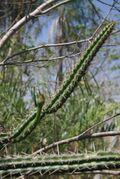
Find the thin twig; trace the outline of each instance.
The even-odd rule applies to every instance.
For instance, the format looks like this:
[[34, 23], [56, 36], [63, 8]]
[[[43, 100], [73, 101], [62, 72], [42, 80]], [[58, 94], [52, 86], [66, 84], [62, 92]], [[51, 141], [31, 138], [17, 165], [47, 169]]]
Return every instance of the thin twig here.
[[91, 130], [104, 123], [120, 115], [120, 113], [116, 114], [115, 115], [104, 120], [97, 123], [91, 127], [89, 128], [79, 135], [75, 136], [74, 137], [59, 141], [51, 144], [42, 148], [31, 154], [32, 155], [38, 155], [36, 154], [41, 153], [55, 147], [59, 145], [70, 143], [75, 141], [79, 141], [83, 139], [93, 138], [100, 137], [112, 136], [116, 135], [120, 135], [120, 131], [114, 132], [115, 131], [110, 132], [96, 133], [90, 134]]
[[111, 7], [106, 15], [103, 19], [99, 26], [98, 27], [95, 31], [93, 35], [93, 38], [95, 36], [98, 31], [102, 26], [107, 19], [111, 12], [114, 6], [115, 6], [115, 2], [114, 1], [112, 5], [111, 6]]
[[[104, 170], [95, 170], [97, 171], [93, 171], [83, 172], [85, 171], [81, 172], [77, 172], [73, 174], [75, 175], [79, 175], [88, 174], [92, 175], [93, 173], [93, 175], [97, 174], [106, 175], [116, 175], [114, 176], [119, 175], [120, 175], [120, 171]], [[66, 173], [67, 175], [71, 175], [71, 173]]]
[[28, 64], [33, 63], [31, 64], [38, 62], [48, 62], [55, 61], [67, 58], [69, 58], [77, 56], [81, 54], [81, 52], [76, 53], [74, 54], [75, 53], [71, 53], [67, 55], [54, 57], [55, 58], [44, 58], [37, 60], [30, 60], [15, 62], [9, 62], [5, 63], [1, 62], [0, 65], [1, 66], [6, 66], [17, 65], [21, 65]]
[[96, 8], [94, 4], [91, 0], [88, 0], [88, 1], [96, 14], [97, 14], [97, 15], [100, 20], [102, 16], [101, 15], [97, 9]]
[[[66, 46], [80, 43], [87, 42], [91, 41], [94, 37], [98, 31], [104, 23], [107, 18], [112, 10], [116, 2], [113, 2], [113, 4], [110, 9], [109, 11], [101, 23], [95, 31], [93, 35], [91, 36], [93, 37], [87, 38], [89, 39], [75, 41], [63, 43], [53, 44], [45, 44], [35, 47], [24, 50], [14, 54], [10, 56], [3, 60], [0, 64], [2, 66], [4, 66], [5, 62], [6, 62], [10, 59], [12, 58], [28, 52], [37, 50], [43, 48], [49, 47], [53, 47]], [[58, 5], [64, 2], [61, 2], [56, 5]], [[66, 2], [70, 1], [71, 0], [67, 0]], [[30, 62], [25, 62], [28, 63]]]
[[8, 57], [1, 62], [1, 64], [3, 64], [8, 61], [8, 60], [12, 58], [20, 55], [28, 52], [34, 51], [39, 49], [48, 47], [52, 48], [52, 47], [67, 46], [76, 44], [80, 44], [81, 43], [90, 41], [92, 38], [92, 37], [87, 39], [75, 41], [63, 43], [53, 44], [45, 44], [35, 47], [27, 49], [24, 50], [14, 54]]
[[[6, 62], [10, 59], [19, 55], [32, 51], [37, 50], [43, 48], [49, 47], [53, 47], [66, 46], [80, 43], [87, 42], [91, 41], [94, 37], [98, 31], [104, 23], [107, 18], [112, 10], [115, 4], [115, 2], [113, 2], [113, 4], [110, 9], [109, 11], [101, 23], [95, 31], [93, 35], [91, 36], [93, 37], [87, 38], [89, 39], [75, 41], [63, 43], [53, 44], [45, 44], [35, 47], [24, 50], [14, 54], [8, 57], [2, 61], [0, 65], [3, 66], [4, 66], [5, 62]], [[56, 5], [59, 5], [64, 2], [61, 2]], [[71, 0], [67, 0], [66, 3], [70, 1]], [[54, 6], [56, 6], [55, 4]]]
[[[99, 2], [110, 7], [112, 7], [112, 5], [100, 0], [96, 0]], [[114, 10], [118, 10], [116, 11], [120, 12], [120, 8], [119, 10], [118, 8], [114, 6]], [[115, 3], [117, 2], [115, 1], [114, 1]]]
[[[34, 11], [27, 15], [22, 18], [11, 27], [5, 35], [1, 38], [0, 43], [0, 49], [1, 49], [11, 36], [25, 24], [32, 19], [36, 18], [37, 15], [41, 15], [46, 13], [59, 6], [65, 3], [67, 3], [73, 0], [65, 0], [61, 2], [57, 3], [56, 2], [56, 0], [50, 0], [46, 1], [46, 2], [42, 4], [34, 10]], [[45, 10], [43, 10], [49, 6], [51, 5], [51, 7]], [[52, 4], [56, 3], [55, 5]]]
[[45, 14], [50, 11], [58, 7], [59, 6], [60, 6], [67, 3], [71, 1], [72, 0], [65, 0], [63, 1], [58, 3], [47, 9], [42, 11], [42, 14]]

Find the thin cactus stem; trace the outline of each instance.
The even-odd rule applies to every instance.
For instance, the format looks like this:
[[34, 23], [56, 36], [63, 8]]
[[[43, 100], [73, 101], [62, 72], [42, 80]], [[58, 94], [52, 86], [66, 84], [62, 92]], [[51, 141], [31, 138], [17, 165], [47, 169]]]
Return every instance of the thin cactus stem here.
[[8, 143], [13, 139], [17, 138], [25, 129], [29, 124], [32, 120], [33, 122], [34, 117], [35, 119], [36, 113], [36, 111], [33, 115], [32, 113], [32, 116], [29, 117], [28, 120], [25, 121], [22, 125], [17, 128], [15, 132], [12, 132], [14, 133], [10, 136], [1, 136], [0, 141], [0, 143], [1, 147], [0, 148], [2, 148], [4, 147], [4, 143]]
[[33, 121], [29, 124], [30, 125], [25, 128], [25, 131], [22, 132], [17, 138], [13, 138], [13, 142], [15, 143], [23, 140], [30, 134], [31, 134], [31, 133], [35, 128], [40, 120], [41, 119], [45, 116], [45, 113], [41, 113], [41, 114], [38, 115], [38, 113], [36, 116], [34, 120], [35, 121]]
[[18, 128], [14, 133], [13, 136], [10, 137], [11, 139], [16, 138], [20, 135], [25, 128], [29, 125], [29, 122], [30, 124], [32, 120], [33, 121], [36, 116], [36, 111], [33, 115], [32, 113], [32, 116], [29, 117], [28, 120], [27, 120], [19, 127]]
[[17, 128], [19, 129], [14, 132], [16, 133], [13, 133], [13, 135], [5, 137], [0, 138], [1, 139], [0, 142], [0, 149], [4, 147], [4, 144], [11, 143], [11, 142], [14, 143], [18, 142], [24, 139], [24, 137], [25, 139], [27, 135], [29, 135], [36, 126], [41, 117], [43, 118], [43, 112], [41, 116], [41, 111], [44, 104], [44, 102], [40, 102], [37, 106], [37, 112], [34, 112], [34, 114], [28, 118], [28, 120], [23, 123], [20, 127]]
[[[82, 58], [75, 68], [70, 76], [70, 77], [66, 83], [66, 87], [64, 83], [63, 87], [58, 93], [47, 108], [46, 111], [48, 113], [52, 113], [57, 111], [66, 101], [74, 90], [78, 83], [85, 74], [85, 73], [94, 57], [102, 45], [110, 34], [113, 29], [114, 25], [114, 22], [112, 22], [108, 24], [98, 36], [86, 51]], [[67, 87], [68, 82], [72, 82], [68, 85]], [[58, 97], [59, 95], [59, 99]]]
[[38, 99], [37, 104], [37, 112], [33, 114], [36, 116], [34, 117], [35, 119], [30, 121], [31, 123], [27, 125], [26, 126], [25, 131], [21, 132], [20, 131], [19, 137], [17, 134], [18, 138], [16, 140], [16, 135], [15, 134], [9, 139], [11, 140], [12, 139], [14, 143], [17, 142], [21, 141], [22, 140], [28, 136], [31, 132], [32, 130], [33, 132], [33, 130], [37, 125], [41, 117], [42, 119], [43, 117], [43, 115], [41, 115], [41, 111], [45, 101], [44, 97], [41, 97], [42, 96], [44, 96], [40, 94], [39, 96], [40, 96]]

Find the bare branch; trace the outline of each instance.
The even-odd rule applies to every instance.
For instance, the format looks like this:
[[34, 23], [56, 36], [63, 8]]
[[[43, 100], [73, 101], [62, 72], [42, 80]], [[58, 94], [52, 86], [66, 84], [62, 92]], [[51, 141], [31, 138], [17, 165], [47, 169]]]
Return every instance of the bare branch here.
[[111, 7], [104, 18], [103, 19], [99, 26], [98, 27], [95, 31], [93, 35], [93, 37], [94, 37], [100, 28], [101, 28], [105, 21], [107, 21], [107, 17], [108, 18], [110, 14], [113, 9], [114, 5], [115, 7], [116, 2], [113, 1], [113, 4], [109, 7]]
[[[10, 28], [6, 34], [1, 38], [0, 43], [0, 48], [2, 48], [6, 42], [17, 30], [30, 20], [36, 17], [36, 16], [44, 14], [57, 7], [65, 3], [72, 1], [73, 0], [65, 0], [61, 2], [57, 3], [56, 2], [56, 0], [49, 0], [47, 1], [41, 5], [36, 9], [34, 11], [27, 15], [22, 18]], [[51, 5], [51, 7], [45, 10], [45, 8], [46, 8]], [[55, 3], [57, 4], [54, 5], [52, 4]]]
[[14, 54], [10, 56], [3, 60], [0, 64], [3, 64], [7, 61], [12, 58], [20, 55], [25, 53], [37, 50], [42, 48], [51, 47], [52, 49], [52, 47], [67, 46], [71, 45], [78, 44], [86, 42], [90, 42], [88, 41], [92, 40], [92, 37], [87, 39], [75, 41], [63, 43], [53, 44], [45, 44], [35, 47], [27, 49], [24, 50]]
[[67, 55], [63, 56], [59, 56], [51, 58], [44, 58], [37, 60], [31, 60], [33, 59], [24, 61], [19, 62], [21, 61], [17, 62], [9, 62], [5, 63], [1, 62], [0, 65], [0, 66], [4, 66], [19, 65], [23, 65], [32, 63], [33, 65], [33, 63], [42, 62], [46, 62], [55, 61], [67, 58], [69, 58], [77, 56], [81, 54], [81, 52], [76, 53], [74, 54], [75, 53], [71, 53]]
[[[63, 43], [53, 44], [45, 44], [35, 47], [24, 50], [14, 54], [8, 57], [1, 62], [0, 66], [5, 65], [4, 63], [10, 59], [16, 56], [32, 51], [40, 49], [40, 48], [53, 47], [66, 46], [75, 44], [79, 43], [88, 42], [92, 40], [100, 28], [107, 19], [107, 18], [115, 5], [116, 1], [115, 3], [114, 1], [110, 9], [107, 14], [104, 18], [100, 25], [98, 27], [95, 31], [93, 35], [91, 36], [93, 37], [87, 38], [89, 39], [75, 41]], [[61, 4], [69, 2], [71, 0], [66, 0], [66, 1], [58, 3], [57, 6], [59, 6]], [[46, 12], [42, 11], [42, 14]], [[55, 4], [54, 6], [56, 6]], [[14, 62], [13, 64], [15, 64]]]
[[101, 15], [97, 9], [94, 4], [91, 0], [88, 0], [88, 1], [96, 14], [97, 15], [100, 20], [102, 16]]
[[63, 2], [59, 2], [59, 3], [54, 5], [46, 10], [42, 11], [42, 14], [44, 14], [50, 11], [51, 10], [52, 10], [59, 6], [67, 3], [71, 1], [72, 0], [64, 0]]
[[[80, 175], [87, 174], [94, 175], [98, 174], [105, 175], [112, 175], [117, 176], [115, 175], [120, 175], [120, 171], [116, 170], [118, 171], [106, 170], [98, 170], [94, 171], [82, 172], [77, 172], [73, 174], [76, 175]], [[67, 175], [71, 175], [73, 173], [67, 173]]]
[[59, 145], [71, 143], [71, 142], [83, 140], [83, 139], [103, 137], [111, 136], [120, 135], [120, 131], [117, 131], [103, 132], [90, 134], [91, 130], [100, 125], [118, 116], [120, 116], [120, 113], [117, 114], [111, 117], [97, 123], [96, 124], [89, 128], [85, 131], [79, 135], [75, 136], [74, 137], [63, 140], [53, 143], [38, 150], [31, 155], [38, 155], [36, 154], [41, 153], [49, 150], [50, 149], [55, 147]]
[[[101, 0], [96, 0], [99, 2], [110, 7], [112, 7], [112, 5]], [[118, 11], [119, 13], [120, 11], [120, 9], [115, 6], [114, 7], [113, 9]], [[116, 1], [113, 2], [118, 3]]]

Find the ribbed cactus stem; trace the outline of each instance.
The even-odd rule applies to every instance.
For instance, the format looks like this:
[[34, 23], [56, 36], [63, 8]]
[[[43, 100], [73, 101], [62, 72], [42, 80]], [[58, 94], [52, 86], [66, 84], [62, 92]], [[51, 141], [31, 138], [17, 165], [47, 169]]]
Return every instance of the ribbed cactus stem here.
[[30, 173], [35, 172], [40, 174], [44, 173], [48, 175], [49, 173], [58, 174], [63, 173], [61, 174], [66, 174], [70, 172], [76, 173], [79, 172], [83, 172], [99, 170], [107, 169], [107, 170], [120, 168], [120, 157], [119, 153], [105, 152], [107, 153], [101, 154], [85, 154], [63, 155], [52, 155], [46, 156], [42, 155], [42, 156], [31, 157], [19, 156], [15, 158], [14, 157], [4, 158], [0, 158], [0, 174], [4, 176], [5, 174], [10, 175], [17, 175]]
[[26, 137], [30, 134], [37, 125], [40, 120], [41, 119], [47, 114], [49, 114], [57, 111], [66, 101], [70, 96], [79, 82], [85, 74], [91, 62], [96, 54], [99, 50], [102, 45], [109, 36], [114, 27], [115, 23], [113, 22], [108, 22], [103, 29], [93, 41], [87, 49], [83, 55], [80, 59], [78, 63], [71, 73], [68, 79], [64, 82], [62, 86], [51, 101], [49, 105], [42, 110], [42, 106], [44, 105], [41, 105], [41, 107], [37, 109], [37, 112], [34, 112], [32, 116], [27, 119], [21, 126], [17, 128], [15, 132], [10, 136], [1, 137], [0, 140], [0, 144], [1, 148], [6, 144], [10, 142], [15, 142], [23, 140]]
[[70, 96], [71, 94], [74, 90], [78, 83], [85, 74], [87, 70], [90, 65], [91, 62], [98, 51], [107, 38], [110, 34], [113, 29], [115, 23], [113, 22], [112, 22], [108, 24], [98, 36], [92, 43], [88, 48], [81, 59], [80, 59], [79, 63], [78, 63], [70, 76], [70, 77], [66, 82], [52, 101], [48, 106], [45, 111], [47, 112], [45, 113], [52, 113], [57, 111], [66, 101]]
[[37, 97], [37, 112], [36, 112], [34, 120], [32, 120], [30, 124], [26, 126], [25, 130], [19, 134], [20, 135], [16, 138], [14, 137], [15, 135], [11, 138], [9, 139], [13, 139], [13, 142], [18, 142], [22, 140], [28, 136], [31, 132], [32, 130], [33, 132], [33, 130], [37, 125], [41, 117], [42, 119], [43, 117], [43, 115], [41, 115], [41, 111], [43, 106], [45, 102], [45, 99], [43, 95], [41, 94], [40, 93]]

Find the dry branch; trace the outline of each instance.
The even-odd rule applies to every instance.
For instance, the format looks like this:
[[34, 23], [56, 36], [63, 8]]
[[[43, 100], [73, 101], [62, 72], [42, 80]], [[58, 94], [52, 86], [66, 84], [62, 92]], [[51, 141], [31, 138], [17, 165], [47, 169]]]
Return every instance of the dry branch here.
[[38, 16], [46, 13], [59, 6], [68, 2], [73, 1], [71, 0], [66, 0], [56, 3], [56, 0], [50, 0], [46, 1], [46, 2], [42, 4], [32, 12], [31, 13], [27, 15], [22, 18], [11, 27], [5, 35], [1, 38], [0, 43], [0, 49], [1, 49], [12, 35], [16, 33], [15, 32], [19, 30], [23, 25], [32, 19], [36, 18]]
[[39, 153], [45, 152], [60, 145], [66, 144], [77, 141], [93, 138], [107, 137], [112, 136], [120, 135], [120, 131], [115, 131], [103, 132], [95, 133], [91, 134], [91, 130], [92, 130], [97, 127], [106, 122], [120, 115], [119, 113], [111, 117], [97, 123], [91, 127], [87, 129], [87, 130], [80, 134], [71, 138], [66, 139], [59, 141], [53, 143], [38, 150], [31, 155], [35, 155], [33, 156], [37, 155]]

